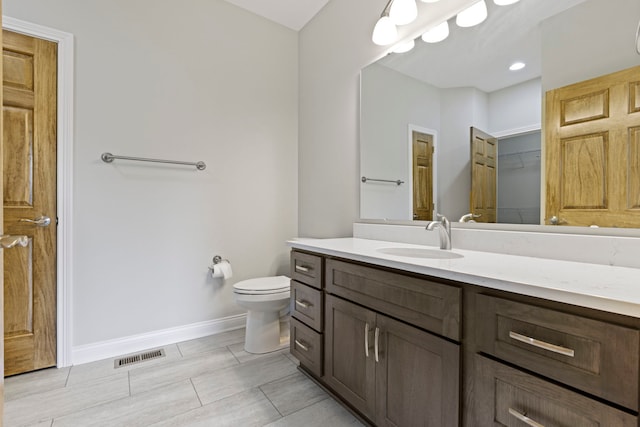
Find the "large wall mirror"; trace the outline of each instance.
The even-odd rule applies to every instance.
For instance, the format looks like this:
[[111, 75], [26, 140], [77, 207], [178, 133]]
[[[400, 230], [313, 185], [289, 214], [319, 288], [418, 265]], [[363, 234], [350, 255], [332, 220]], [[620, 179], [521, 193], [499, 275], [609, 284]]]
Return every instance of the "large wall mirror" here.
[[[544, 94], [551, 90], [639, 65], [635, 36], [640, 16], [640, 3], [636, 0], [523, 0], [510, 6], [497, 6], [488, 0], [489, 17], [481, 24], [471, 28], [460, 28], [450, 19], [450, 37], [439, 43], [429, 44], [417, 39], [415, 49], [403, 54], [391, 53], [363, 69], [361, 75], [361, 176], [360, 201], [361, 219], [402, 221], [413, 220], [431, 220], [435, 212], [444, 214], [453, 222], [472, 211], [471, 206], [479, 196], [475, 187], [481, 177], [474, 172], [474, 163], [485, 161], [480, 158], [474, 160], [473, 144], [489, 144], [483, 150], [493, 150], [496, 173], [496, 214], [483, 217], [486, 222], [517, 224], [550, 224], [545, 215], [545, 155]], [[508, 66], [519, 61], [527, 65], [521, 70], [511, 71]]]

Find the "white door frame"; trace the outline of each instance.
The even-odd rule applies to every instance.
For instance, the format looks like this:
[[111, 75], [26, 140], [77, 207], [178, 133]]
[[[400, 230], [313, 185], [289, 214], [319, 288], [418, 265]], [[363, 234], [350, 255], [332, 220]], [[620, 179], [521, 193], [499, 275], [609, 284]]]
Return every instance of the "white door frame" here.
[[72, 365], [72, 297], [73, 271], [72, 267], [73, 185], [73, 153], [74, 51], [74, 35], [65, 32], [5, 16], [2, 16], [2, 28], [57, 43], [57, 167], [57, 215], [58, 219], [57, 232], [57, 367], [65, 367]]

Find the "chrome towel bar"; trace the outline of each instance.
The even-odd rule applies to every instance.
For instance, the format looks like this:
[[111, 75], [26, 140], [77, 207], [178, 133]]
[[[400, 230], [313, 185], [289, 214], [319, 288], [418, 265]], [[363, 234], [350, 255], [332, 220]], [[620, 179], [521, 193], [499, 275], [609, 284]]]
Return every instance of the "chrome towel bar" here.
[[189, 162], [169, 160], [156, 159], [124, 156], [114, 155], [110, 153], [106, 152], [101, 155], [101, 158], [104, 162], [109, 163], [113, 162], [113, 160], [117, 159], [137, 161], [150, 162], [172, 164], [186, 165], [191, 166], [195, 166], [199, 170], [203, 170], [206, 168], [206, 164], [202, 161], [194, 162]]
[[362, 182], [365, 183], [368, 181], [383, 182], [390, 183], [394, 183], [399, 186], [400, 185], [404, 183], [404, 181], [400, 180], [390, 180], [380, 179], [368, 178], [363, 176], [361, 179]]

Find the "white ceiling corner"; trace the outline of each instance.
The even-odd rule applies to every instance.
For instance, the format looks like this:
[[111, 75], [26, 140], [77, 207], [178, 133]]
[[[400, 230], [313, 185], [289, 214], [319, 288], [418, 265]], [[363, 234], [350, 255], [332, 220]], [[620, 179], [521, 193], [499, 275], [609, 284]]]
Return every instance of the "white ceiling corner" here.
[[224, 0], [230, 3], [275, 22], [297, 31], [301, 29], [316, 15], [318, 11], [324, 7], [329, 0]]

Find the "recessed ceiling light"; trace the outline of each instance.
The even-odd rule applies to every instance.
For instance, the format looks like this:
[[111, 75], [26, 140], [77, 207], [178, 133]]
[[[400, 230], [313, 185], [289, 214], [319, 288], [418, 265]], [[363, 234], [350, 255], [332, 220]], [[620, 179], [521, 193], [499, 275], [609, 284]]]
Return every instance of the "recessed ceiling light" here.
[[509, 66], [509, 70], [514, 71], [520, 70], [524, 68], [526, 65], [525, 63], [521, 62], [515, 62]]

